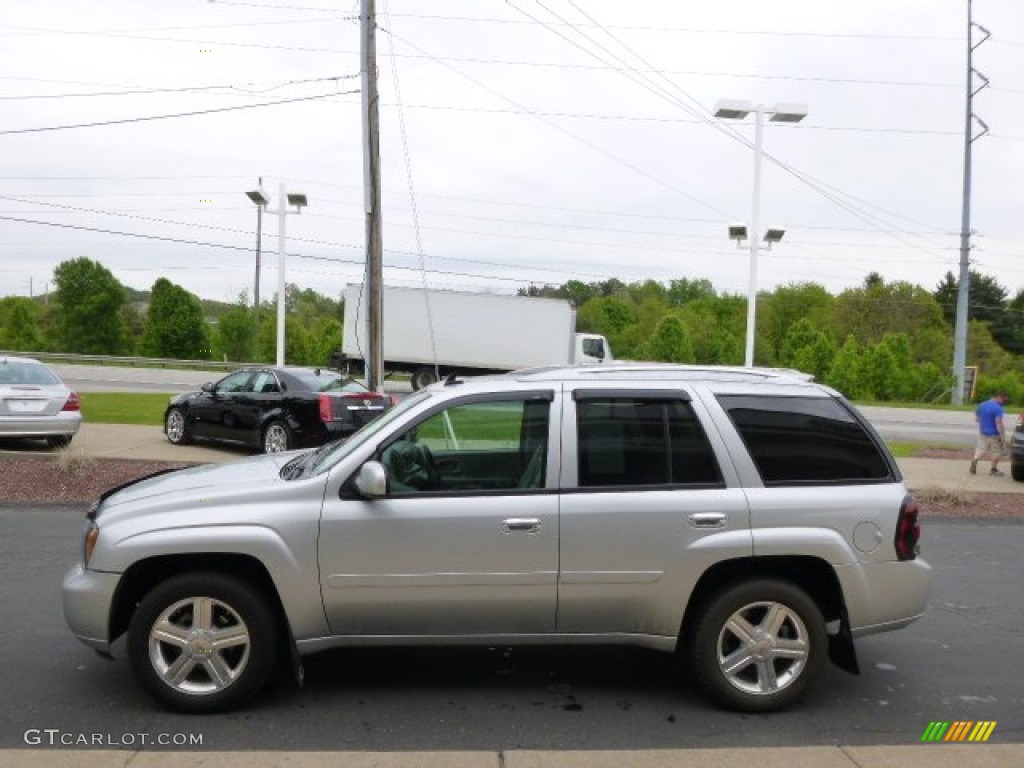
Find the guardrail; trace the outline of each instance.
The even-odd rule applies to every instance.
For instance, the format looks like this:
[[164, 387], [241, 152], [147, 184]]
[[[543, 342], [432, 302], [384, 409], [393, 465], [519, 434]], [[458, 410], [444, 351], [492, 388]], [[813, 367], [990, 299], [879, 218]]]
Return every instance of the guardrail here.
[[45, 362], [86, 365], [106, 365], [124, 367], [159, 368], [197, 370], [233, 370], [254, 363], [246, 363], [225, 361], [174, 359], [128, 356], [93, 355], [68, 353], [0, 350], [0, 356], [18, 356], [34, 358]]

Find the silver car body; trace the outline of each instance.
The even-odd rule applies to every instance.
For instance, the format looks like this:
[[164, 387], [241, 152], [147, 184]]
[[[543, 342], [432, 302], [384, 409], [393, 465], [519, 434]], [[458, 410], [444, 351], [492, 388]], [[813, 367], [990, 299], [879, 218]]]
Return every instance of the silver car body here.
[[25, 438], [71, 437], [78, 432], [81, 422], [81, 410], [63, 410], [72, 393], [52, 370], [37, 360], [31, 358], [8, 356], [0, 358], [0, 438], [12, 437]]
[[[64, 608], [70, 628], [84, 642], [105, 654], [124, 627], [117, 617], [125, 583], [141, 565], [156, 558], [245, 558], [265, 570], [281, 603], [289, 632], [300, 654], [340, 645], [433, 643], [629, 643], [662, 650], [675, 649], [692, 592], [714, 568], [775, 557], [799, 558], [831, 568], [840, 587], [846, 625], [852, 636], [898, 628], [922, 616], [927, 598], [931, 568], [920, 558], [899, 561], [894, 548], [897, 513], [908, 494], [894, 462], [872, 433], [890, 468], [884, 480], [839, 486], [767, 487], [719, 398], [726, 395], [837, 400], [840, 395], [820, 385], [781, 372], [623, 365], [534, 371], [435, 385], [417, 394], [317, 459], [304, 476], [284, 480], [282, 470], [303, 453], [256, 457], [225, 465], [198, 467], [143, 480], [104, 497], [93, 514], [100, 533], [90, 560], [74, 566], [64, 581]], [[381, 457], [381, 447], [427, 415], [454, 404], [521, 396], [526, 391], [550, 404], [542, 487], [517, 490], [361, 497], [350, 490], [360, 468]], [[683, 392], [700, 423], [720, 471], [720, 482], [690, 487], [581, 488], [576, 413], [587, 392], [641, 393], [653, 390]]]

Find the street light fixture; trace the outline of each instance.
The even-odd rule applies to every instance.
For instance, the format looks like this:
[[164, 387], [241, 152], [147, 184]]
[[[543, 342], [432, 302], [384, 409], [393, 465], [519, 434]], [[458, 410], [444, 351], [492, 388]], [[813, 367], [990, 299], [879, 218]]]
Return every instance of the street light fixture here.
[[[760, 241], [761, 168], [763, 152], [763, 121], [766, 114], [771, 122], [797, 123], [807, 115], [807, 106], [800, 104], [778, 104], [771, 107], [743, 100], [723, 99], [716, 104], [714, 116], [723, 119], [744, 119], [750, 112], [755, 114], [754, 167], [752, 213], [749, 236], [750, 250], [750, 269], [748, 295], [745, 361], [747, 367], [753, 367], [756, 312], [757, 269], [757, 254], [761, 248]], [[764, 237], [769, 246], [783, 238], [784, 230], [769, 230]], [[729, 237], [739, 242], [747, 233], [743, 227], [729, 226]], [[744, 229], [742, 237], [739, 233], [740, 229]]]
[[[288, 215], [299, 213], [308, 205], [307, 195], [300, 193], [288, 193], [285, 184], [281, 183], [279, 187], [278, 208], [275, 210], [267, 208], [270, 200], [261, 188], [246, 193], [250, 200], [257, 205], [260, 212], [258, 227], [260, 227], [262, 210], [279, 217], [278, 281], [276, 350], [276, 365], [280, 367], [285, 365], [285, 291], [286, 219]], [[258, 245], [257, 256], [257, 279], [256, 295], [258, 308], [259, 251]], [[296, 210], [289, 210], [287, 206], [292, 206]]]

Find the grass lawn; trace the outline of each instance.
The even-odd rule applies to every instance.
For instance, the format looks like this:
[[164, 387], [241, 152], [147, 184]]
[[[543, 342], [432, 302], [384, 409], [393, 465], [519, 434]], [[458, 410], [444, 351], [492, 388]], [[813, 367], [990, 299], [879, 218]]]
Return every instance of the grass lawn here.
[[86, 393], [80, 395], [83, 418], [86, 422], [162, 426], [165, 409], [172, 394], [168, 393]]

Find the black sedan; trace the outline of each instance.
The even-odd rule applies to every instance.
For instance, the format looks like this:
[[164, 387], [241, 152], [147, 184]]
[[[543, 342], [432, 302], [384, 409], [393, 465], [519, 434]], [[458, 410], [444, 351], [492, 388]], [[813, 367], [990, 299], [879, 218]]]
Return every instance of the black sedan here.
[[392, 396], [372, 392], [358, 382], [327, 370], [289, 367], [252, 367], [234, 372], [217, 382], [203, 385], [201, 391], [184, 393], [173, 398], [165, 411], [164, 431], [172, 444], [186, 444], [197, 438], [237, 443], [259, 448], [268, 453], [317, 446], [349, 435], [394, 405]]

